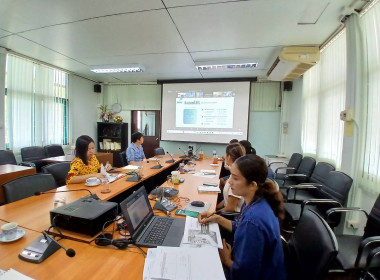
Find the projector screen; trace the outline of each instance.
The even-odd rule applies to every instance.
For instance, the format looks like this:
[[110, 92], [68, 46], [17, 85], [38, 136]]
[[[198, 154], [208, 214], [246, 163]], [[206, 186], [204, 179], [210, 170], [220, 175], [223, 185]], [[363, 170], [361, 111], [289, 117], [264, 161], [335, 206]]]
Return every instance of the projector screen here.
[[246, 140], [248, 135], [249, 106], [250, 90], [250, 81], [244, 82], [229, 82], [207, 83], [177, 83], [163, 84], [162, 91], [161, 136], [161, 140], [168, 141], [177, 141], [198, 142], [219, 143], [224, 144], [235, 138], [239, 140]]

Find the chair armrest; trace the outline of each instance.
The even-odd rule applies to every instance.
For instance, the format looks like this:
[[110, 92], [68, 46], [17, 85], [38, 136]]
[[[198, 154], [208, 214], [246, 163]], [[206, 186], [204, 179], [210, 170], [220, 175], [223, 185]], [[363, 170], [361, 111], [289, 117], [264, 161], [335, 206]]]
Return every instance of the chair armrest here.
[[369, 267], [370, 263], [371, 263], [373, 258], [377, 255], [376, 250], [380, 250], [380, 247], [376, 247], [379, 245], [380, 245], [380, 236], [371, 236], [373, 237], [364, 238], [366, 239], [362, 240], [360, 244], [358, 250], [358, 254], [355, 263], [355, 265], [356, 269], [359, 265], [360, 261], [362, 257], [363, 252], [366, 248], [376, 246], [374, 250], [373, 248], [368, 255], [367, 258], [367, 267]]
[[267, 166], [269, 167], [273, 164], [284, 164], [287, 168], [287, 163], [283, 162], [272, 162]]
[[297, 185], [293, 185], [288, 188], [287, 189], [287, 193], [286, 198], [288, 202], [289, 200], [289, 194], [290, 190], [294, 189], [294, 194], [293, 201], [297, 200], [296, 198], [296, 194], [297, 190], [309, 190], [314, 189], [319, 190], [319, 185], [312, 185], [302, 184], [304, 185], [299, 184]]
[[344, 213], [358, 211], [363, 212], [366, 216], [368, 219], [368, 213], [364, 210], [358, 207], [341, 207], [337, 208], [330, 208], [330, 209], [326, 211], [325, 216], [326, 214], [326, 220], [328, 220], [329, 216], [334, 213]]
[[284, 170], [282, 169], [287, 170], [295, 170], [295, 168], [293, 167], [278, 167], [275, 171], [276, 174], [278, 170]]
[[300, 217], [302, 216], [304, 209], [306, 205], [319, 205], [326, 204], [326, 205], [330, 204], [334, 205], [338, 207], [342, 207], [342, 205], [337, 201], [333, 199], [309, 199], [311, 200], [306, 200], [302, 202], [301, 206], [301, 210]]
[[36, 167], [35, 163], [31, 162], [22, 162], [17, 165], [21, 166]]
[[215, 213], [229, 220], [234, 220], [235, 218], [236, 217], [240, 215], [240, 212], [233, 212], [225, 211], [221, 210], [223, 211], [218, 211]]

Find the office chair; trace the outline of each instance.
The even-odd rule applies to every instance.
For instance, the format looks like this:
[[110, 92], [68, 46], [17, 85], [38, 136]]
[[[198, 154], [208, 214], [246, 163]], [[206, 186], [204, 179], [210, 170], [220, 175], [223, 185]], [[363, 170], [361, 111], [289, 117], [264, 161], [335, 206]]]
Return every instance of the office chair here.
[[47, 157], [45, 151], [46, 150], [42, 147], [36, 146], [33, 146], [29, 147], [21, 148], [21, 156], [23, 161], [30, 162], [34, 163], [36, 167], [37, 172], [41, 172], [42, 165], [43, 166], [47, 164], [41, 160]]
[[[275, 170], [275, 178], [279, 180], [282, 180], [285, 175], [295, 173], [299, 166], [303, 157], [301, 154], [297, 153], [293, 153], [289, 160], [288, 164], [287, 164], [283, 162], [274, 162], [270, 163], [268, 167], [269, 167], [273, 164], [284, 164], [287, 166], [285, 167], [280, 167]], [[285, 174], [281, 173], [278, 173], [278, 171], [283, 171], [281, 170], [285, 170]]]
[[127, 166], [128, 164], [128, 162], [126, 158], [126, 151], [122, 151], [124, 152], [120, 152], [119, 155], [120, 160], [123, 166]]
[[329, 209], [326, 213], [326, 219], [328, 223], [331, 217], [337, 213], [359, 212], [364, 213], [367, 219], [363, 236], [344, 234], [337, 234], [336, 236], [339, 246], [339, 250], [336, 261], [338, 268], [346, 272], [355, 270], [361, 272], [376, 268], [380, 270], [380, 261], [377, 256], [378, 256], [380, 248], [380, 194], [378, 196], [369, 215], [363, 209], [355, 207], [349, 208], [335, 208]]
[[165, 155], [165, 152], [163, 148], [161, 147], [156, 148], [154, 150], [154, 154], [155, 156], [160, 155]]
[[287, 279], [298, 280], [318, 280], [323, 278], [327, 273], [330, 265], [335, 258], [338, 252], [338, 245], [334, 233], [324, 219], [318, 214], [312, 210], [307, 210], [303, 215], [288, 242], [285, 241], [283, 245], [284, 251], [285, 261], [287, 269]]
[[68, 173], [69, 172], [71, 163], [69, 162], [63, 162], [59, 163], [53, 163], [42, 167], [43, 172], [49, 174], [53, 175], [54, 179], [55, 179], [57, 186], [61, 186], [66, 185], [66, 180]]
[[64, 151], [61, 145], [53, 144], [54, 145], [50, 145], [44, 146], [45, 152], [47, 156], [47, 157], [51, 157], [64, 156]]
[[[331, 208], [338, 207], [346, 206], [347, 201], [349, 192], [353, 181], [351, 177], [346, 174], [342, 172], [336, 171], [331, 171], [328, 175], [325, 182], [324, 186], [320, 188], [316, 187], [310, 187], [317, 191], [317, 195], [313, 199], [309, 199], [301, 202], [301, 204], [297, 203], [289, 202], [285, 202], [286, 220], [293, 228], [297, 224], [304, 211], [307, 208], [311, 208], [318, 213], [323, 216], [324, 216], [327, 210]], [[339, 223], [340, 219], [340, 215], [336, 215], [334, 224]], [[333, 226], [331, 219], [331, 222], [330, 226]]]
[[9, 203], [26, 198], [32, 196], [37, 192], [42, 192], [51, 190], [57, 188], [57, 186], [54, 177], [50, 174], [33, 174], [35, 175], [30, 175], [18, 178], [7, 183], [3, 184], [3, 187], [5, 199], [5, 203]]
[[[16, 158], [15, 157], [13, 152], [8, 150], [0, 150], [0, 165], [10, 164], [15, 165], [17, 165]], [[24, 166], [35, 167], [35, 165], [33, 163], [29, 162], [22, 162], [18, 164], [19, 165]]]
[[308, 182], [311, 175], [315, 167], [316, 163], [315, 159], [311, 157], [304, 157], [301, 161], [300, 165], [297, 169], [293, 169], [295, 173], [289, 174], [285, 174], [282, 179], [277, 178], [277, 175], [275, 180], [277, 181], [280, 186], [281, 189], [285, 188], [285, 189], [289, 187], [290, 185], [294, 185]]
[[[322, 188], [325, 184], [326, 179], [330, 171], [335, 171], [335, 167], [328, 163], [324, 162], [319, 162], [315, 167], [307, 183], [302, 183], [295, 186], [289, 186], [286, 188], [282, 188], [281, 191], [286, 201], [296, 202], [299, 201], [301, 202], [309, 199], [314, 198], [319, 195], [316, 193], [319, 191], [313, 188], [308, 188], [308, 186], [314, 186], [320, 188]], [[297, 198], [295, 201], [295, 196]], [[302, 188], [303, 185], [303, 190]]]

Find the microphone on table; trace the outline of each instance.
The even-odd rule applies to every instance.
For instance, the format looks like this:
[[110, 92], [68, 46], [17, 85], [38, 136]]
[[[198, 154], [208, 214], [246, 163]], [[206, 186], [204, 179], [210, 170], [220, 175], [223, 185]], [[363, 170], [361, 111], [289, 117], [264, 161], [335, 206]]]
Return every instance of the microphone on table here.
[[34, 195], [37, 196], [41, 195], [42, 194], [49, 194], [62, 193], [66, 192], [83, 191], [88, 191], [90, 193], [90, 197], [97, 200], [99, 199], [97, 195], [92, 193], [90, 190], [86, 189], [77, 189], [75, 190], [58, 191], [46, 192], [35, 192]]
[[197, 161], [201, 160], [200, 159], [197, 155], [198, 150], [201, 148], [201, 144], [196, 150], [193, 155], [192, 158]]
[[166, 163], [174, 163], [175, 161], [172, 156], [169, 152], [165, 152], [171, 157], [171, 159], [166, 161]]
[[182, 149], [179, 147], [179, 151], [180, 150], [185, 154], [181, 156], [179, 157], [181, 158], [187, 158], [188, 156], [186, 152]]
[[19, 258], [25, 261], [35, 263], [40, 263], [49, 257], [61, 248], [65, 250], [67, 256], [74, 257], [77, 253], [71, 248], [67, 249], [56, 241], [55, 239], [51, 237], [43, 230], [42, 235], [35, 240], [19, 254]]

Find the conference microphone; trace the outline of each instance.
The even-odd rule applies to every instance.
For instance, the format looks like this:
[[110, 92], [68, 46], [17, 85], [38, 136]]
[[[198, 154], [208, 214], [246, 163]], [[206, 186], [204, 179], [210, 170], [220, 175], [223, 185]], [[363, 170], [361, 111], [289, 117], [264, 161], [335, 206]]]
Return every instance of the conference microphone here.
[[90, 197], [94, 199], [99, 199], [97, 195], [92, 193], [90, 190], [86, 189], [77, 189], [75, 190], [58, 191], [48, 192], [35, 192], [34, 195], [37, 196], [41, 195], [42, 194], [49, 194], [62, 193], [66, 192], [83, 191], [88, 191], [90, 193]]
[[187, 158], [188, 156], [186, 152], [182, 149], [179, 147], [179, 149], [185, 154], [181, 156], [179, 157], [181, 158]]
[[175, 161], [171, 154], [168, 152], [167, 153], [171, 158], [171, 159], [166, 161], [166, 163], [174, 163]]
[[55, 243], [64, 250], [65, 250], [67, 256], [72, 258], [73, 257], [77, 254], [76, 253], [74, 249], [70, 248], [66, 249], [64, 246], [57, 242], [57, 241], [44, 231], [42, 232], [46, 240], [50, 239], [51, 241]]

